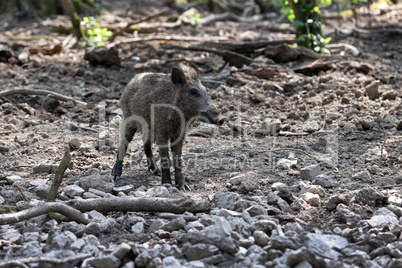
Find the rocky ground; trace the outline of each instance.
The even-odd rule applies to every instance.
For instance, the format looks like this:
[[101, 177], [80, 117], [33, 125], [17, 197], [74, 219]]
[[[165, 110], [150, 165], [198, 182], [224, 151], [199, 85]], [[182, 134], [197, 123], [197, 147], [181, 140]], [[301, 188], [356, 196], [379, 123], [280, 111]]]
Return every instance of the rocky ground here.
[[[0, 231], [0, 267], [299, 267], [402, 267], [402, 102], [402, 35], [397, 31], [377, 30], [389, 24], [400, 30], [402, 14], [401, 7], [383, 11], [371, 18], [371, 30], [361, 30], [369, 24], [365, 16], [359, 22], [360, 32], [351, 18], [329, 19], [325, 21], [325, 33], [333, 37], [332, 44], [349, 43], [360, 51], [354, 56], [343, 50], [333, 53], [340, 58], [327, 70], [305, 74], [285, 71], [270, 79], [237, 76], [234, 67], [224, 66], [223, 58], [206, 52], [193, 52], [161, 49], [161, 40], [119, 46], [119, 54], [123, 60], [120, 67], [91, 66], [83, 59], [85, 51], [81, 49], [64, 49], [59, 54], [33, 53], [32, 47], [52, 47], [67, 37], [50, 31], [54, 25], [69, 22], [66, 16], [53, 17], [39, 22], [32, 19], [17, 21], [5, 16], [0, 19], [6, 27], [0, 38], [0, 44], [8, 46], [13, 54], [10, 61], [0, 63], [0, 92], [14, 88], [45, 89], [70, 96], [87, 104], [58, 100], [45, 96], [14, 95], [0, 98], [0, 211], [4, 214], [43, 206], [67, 143], [72, 148], [71, 161], [59, 191], [58, 201], [113, 198], [179, 198], [186, 196], [198, 202], [210, 202], [210, 208], [200, 212], [186, 213], [118, 211], [100, 213], [97, 209], [85, 212], [90, 223], [56, 221], [44, 215], [12, 224], [2, 225]], [[173, 65], [182, 60], [191, 60], [199, 67], [212, 99], [229, 121], [221, 127], [195, 122], [188, 134], [183, 151], [186, 180], [192, 191], [182, 193], [171, 187], [160, 185], [160, 178], [148, 173], [140, 136], [136, 135], [129, 148], [121, 180], [112, 183], [110, 174], [116, 155], [119, 123], [118, 100], [122, 90], [134, 74], [145, 71], [168, 73]], [[158, 30], [157, 35], [214, 36], [228, 37], [231, 42], [265, 39], [276, 40], [293, 37], [290, 27], [277, 19], [255, 23], [223, 21], [196, 30], [184, 25], [178, 28]], [[132, 8], [142, 4], [138, 18], [161, 7], [160, 1], [119, 1]], [[21, 35], [50, 35], [53, 39], [15, 40], [10, 37]], [[122, 11], [112, 6], [105, 6], [114, 16], [122, 16]], [[170, 9], [171, 14], [181, 14], [179, 9]], [[281, 64], [290, 69], [296, 62]], [[281, 31], [272, 31], [272, 25], [277, 25]], [[269, 62], [263, 55], [258, 60]]]

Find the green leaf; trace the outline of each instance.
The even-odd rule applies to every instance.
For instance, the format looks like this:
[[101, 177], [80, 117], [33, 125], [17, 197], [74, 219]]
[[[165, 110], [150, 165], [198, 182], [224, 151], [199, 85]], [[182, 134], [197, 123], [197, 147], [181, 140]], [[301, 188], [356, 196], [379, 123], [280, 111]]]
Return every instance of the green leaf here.
[[313, 9], [314, 12], [319, 13], [320, 13], [320, 10], [318, 6], [315, 6]]

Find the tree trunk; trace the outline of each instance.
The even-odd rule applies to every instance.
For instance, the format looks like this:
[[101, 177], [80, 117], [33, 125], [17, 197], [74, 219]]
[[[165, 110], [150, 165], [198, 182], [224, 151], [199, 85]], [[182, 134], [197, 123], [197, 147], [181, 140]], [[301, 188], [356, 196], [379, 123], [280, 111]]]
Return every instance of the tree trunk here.
[[78, 15], [76, 10], [73, 4], [72, 0], [61, 0], [61, 1], [63, 8], [70, 18], [72, 22], [73, 28], [73, 32], [77, 39], [77, 42], [80, 38], [81, 40], [82, 35], [80, 23], [81, 23], [81, 19]]
[[[313, 11], [313, 7], [317, 7], [317, 0], [299, 0], [297, 1], [293, 0], [289, 0], [289, 4], [294, 12], [295, 17], [295, 21], [303, 22], [295, 26], [296, 32], [296, 36], [299, 40], [299, 38], [304, 35], [322, 35], [321, 26], [317, 26], [315, 22], [319, 22], [319, 14]], [[310, 48], [312, 48], [310, 42], [310, 38], [306, 38], [304, 43], [303, 41], [303, 46]], [[311, 19], [314, 23], [307, 23]]]

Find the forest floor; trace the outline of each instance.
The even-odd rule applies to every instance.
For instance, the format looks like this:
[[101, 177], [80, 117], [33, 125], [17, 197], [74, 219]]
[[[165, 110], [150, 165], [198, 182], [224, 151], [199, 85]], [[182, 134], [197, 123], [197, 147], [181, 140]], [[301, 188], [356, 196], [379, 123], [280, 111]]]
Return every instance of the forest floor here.
[[[305, 204], [298, 210], [290, 210], [290, 215], [307, 224], [306, 230], [329, 229], [344, 222], [337, 213], [324, 205], [334, 196], [357, 191], [368, 187], [377, 189], [387, 197], [379, 202], [357, 208], [350, 205], [350, 209], [368, 220], [378, 208], [390, 204], [389, 197], [401, 198], [402, 172], [402, 8], [378, 12], [370, 17], [361, 15], [358, 20], [359, 29], [351, 16], [324, 19], [324, 35], [332, 37], [331, 44], [347, 43], [358, 49], [359, 55], [351, 55], [348, 50], [333, 51], [334, 60], [326, 68], [303, 73], [291, 70], [302, 62], [301, 58], [293, 62], [277, 63], [285, 69], [272, 77], [266, 79], [245, 75], [236, 68], [226, 65], [222, 57], [209, 52], [167, 49], [162, 46], [197, 44], [202, 42], [162, 40], [137, 42], [118, 46], [121, 65], [108, 67], [102, 65], [92, 66], [84, 59], [85, 49], [67, 47], [59, 53], [34, 53], [34, 48], [51, 48], [68, 38], [51, 30], [58, 25], [68, 25], [67, 16], [53, 16], [49, 18], [17, 20], [6, 15], [0, 16], [0, 23], [7, 26], [0, 34], [0, 44], [7, 45], [14, 54], [14, 59], [4, 63], [0, 55], [0, 92], [15, 88], [43, 89], [66, 95], [87, 103], [82, 105], [41, 96], [11, 95], [0, 99], [0, 184], [3, 206], [14, 206], [25, 198], [44, 200], [46, 196], [35, 190], [39, 183], [51, 184], [55, 172], [38, 172], [38, 165], [48, 162], [57, 167], [63, 156], [64, 146], [74, 139], [79, 140], [80, 148], [72, 152], [71, 163], [59, 191], [88, 175], [110, 175], [116, 157], [118, 142], [118, 100], [125, 86], [135, 74], [143, 72], [167, 72], [180, 61], [190, 61], [198, 66], [213, 101], [229, 122], [220, 127], [195, 122], [188, 134], [183, 149], [184, 174], [192, 191], [183, 193], [197, 200], [206, 200], [223, 188], [239, 194], [245, 199], [259, 202], [266, 199], [274, 183], [285, 183], [292, 194], [297, 196], [297, 189], [313, 182], [301, 177], [301, 169], [320, 162], [319, 174], [328, 182], [318, 204]], [[256, 22], [220, 21], [196, 29], [184, 24], [175, 28], [157, 27], [147, 34], [138, 33], [138, 37], [151, 35], [199, 37], [207, 42], [214, 37], [225, 37], [229, 43], [262, 40], [281, 40], [295, 38], [290, 26], [276, 17]], [[122, 177], [114, 186], [134, 185], [134, 189], [143, 185], [148, 189], [160, 185], [160, 178], [148, 172], [143, 154], [141, 136], [137, 134], [130, 144], [124, 164]], [[114, 1], [104, 7], [111, 13], [100, 18], [101, 24], [112, 25], [125, 15], [121, 7], [128, 8], [133, 19], [138, 19], [163, 8], [162, 1]], [[175, 8], [146, 23], [159, 23], [181, 14], [181, 9]], [[245, 180], [255, 183], [248, 190], [231, 183], [230, 179], [240, 175]], [[11, 187], [7, 178], [18, 174], [23, 182], [20, 187], [26, 196]], [[105, 243], [124, 242], [124, 232], [105, 238]], [[248, 54], [262, 64], [276, 64], [261, 53], [258, 57]], [[278, 131], [264, 133], [260, 131], [274, 121]], [[378, 87], [379, 95], [368, 92]], [[282, 195], [289, 204], [295, 201]], [[201, 16], [207, 16], [207, 11], [201, 11]], [[17, 57], [27, 51], [27, 57]], [[118, 36], [117, 41], [128, 37]]]

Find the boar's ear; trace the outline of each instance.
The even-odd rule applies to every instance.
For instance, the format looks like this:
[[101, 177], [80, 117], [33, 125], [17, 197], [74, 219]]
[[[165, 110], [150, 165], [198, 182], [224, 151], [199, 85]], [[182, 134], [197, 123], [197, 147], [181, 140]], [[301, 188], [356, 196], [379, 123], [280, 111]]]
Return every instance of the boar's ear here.
[[182, 69], [175, 67], [173, 67], [172, 70], [171, 75], [171, 79], [174, 84], [180, 85], [184, 85], [186, 83], [186, 79], [184, 73]]

